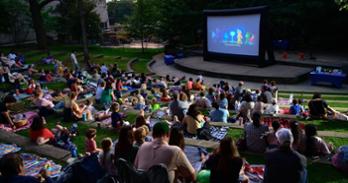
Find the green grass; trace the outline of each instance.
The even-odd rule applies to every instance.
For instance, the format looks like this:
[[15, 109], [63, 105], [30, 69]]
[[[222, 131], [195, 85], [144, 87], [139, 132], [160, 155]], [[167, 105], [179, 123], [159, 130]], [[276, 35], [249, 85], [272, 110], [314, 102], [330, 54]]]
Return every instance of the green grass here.
[[147, 68], [147, 63], [151, 60], [145, 59], [139, 59], [139, 60], [135, 62], [132, 66], [132, 68], [135, 72], [139, 73], [143, 73], [147, 74], [149, 72]]
[[92, 59], [92, 63], [100, 64], [104, 64], [103, 63], [107, 65], [112, 64], [117, 64], [120, 69], [124, 71], [128, 70], [127, 69], [127, 64], [130, 59], [126, 57], [116, 58], [118, 57], [112, 56], [105, 56], [101, 58], [96, 58]]

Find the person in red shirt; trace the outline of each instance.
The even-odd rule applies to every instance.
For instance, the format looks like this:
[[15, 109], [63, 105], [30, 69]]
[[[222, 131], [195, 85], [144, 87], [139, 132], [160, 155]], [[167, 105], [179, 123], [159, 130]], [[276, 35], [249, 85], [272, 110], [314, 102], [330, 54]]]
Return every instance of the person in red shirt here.
[[33, 122], [30, 128], [29, 135], [31, 140], [37, 144], [40, 145], [47, 143], [54, 143], [55, 141], [55, 137], [53, 133], [47, 128], [45, 127], [46, 121], [44, 117], [36, 116], [35, 116], [33, 120]]
[[93, 153], [97, 153], [102, 151], [101, 149], [97, 147], [97, 144], [95, 140], [97, 132], [97, 130], [93, 128], [89, 128], [86, 133], [85, 136], [86, 136], [85, 147], [86, 153], [93, 154]]
[[53, 80], [53, 78], [49, 70], [48, 69], [45, 73], [45, 81], [48, 82], [52, 82]]

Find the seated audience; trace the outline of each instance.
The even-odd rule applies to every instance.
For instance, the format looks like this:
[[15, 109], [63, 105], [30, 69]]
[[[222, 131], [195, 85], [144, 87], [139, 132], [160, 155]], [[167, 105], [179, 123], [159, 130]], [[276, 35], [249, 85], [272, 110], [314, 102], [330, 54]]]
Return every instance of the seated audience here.
[[55, 137], [53, 133], [49, 129], [45, 127], [46, 123], [46, 121], [44, 117], [36, 116], [33, 119], [33, 121], [29, 131], [29, 136], [32, 141], [39, 145], [41, 145], [47, 143], [55, 144]]
[[97, 104], [100, 103], [100, 100], [103, 92], [105, 88], [106, 83], [104, 82], [106, 81], [102, 81], [98, 86], [96, 89], [95, 99]]
[[327, 112], [332, 112], [331, 108], [330, 108], [326, 102], [326, 101], [321, 98], [321, 94], [317, 93], [315, 93], [312, 98], [309, 102], [308, 104], [310, 117], [314, 119], [327, 118]]
[[112, 113], [111, 114], [111, 123], [112, 127], [117, 128], [121, 128], [119, 127], [123, 126], [123, 119], [121, 114], [119, 113], [120, 107], [119, 103], [115, 102], [111, 105], [111, 109], [110, 107]]
[[182, 177], [190, 181], [195, 181], [195, 171], [194, 169], [183, 152], [179, 147], [175, 146], [168, 145], [169, 139], [169, 128], [168, 123], [160, 122], [155, 124], [153, 128], [153, 133], [152, 133], [154, 140], [151, 142], [145, 142], [140, 148], [137, 154], [134, 165], [137, 169], [141, 170], [146, 171], [150, 168], [155, 165], [164, 164], [167, 168], [170, 183], [175, 183], [175, 177]]
[[261, 115], [258, 113], [254, 113], [252, 118], [254, 122], [246, 124], [244, 129], [246, 144], [248, 150], [255, 152], [263, 153], [265, 151], [266, 147], [266, 142], [264, 138], [263, 139], [264, 135], [269, 131], [268, 126], [264, 125], [261, 124]]
[[173, 96], [173, 101], [169, 104], [169, 108], [171, 116], [174, 117], [172, 116], [176, 116], [179, 118], [180, 122], [184, 117], [185, 116], [184, 111], [185, 110], [183, 104], [183, 102], [179, 100], [179, 95], [176, 93], [174, 93]]
[[85, 146], [85, 152], [88, 154], [98, 153], [102, 151], [102, 150], [97, 147], [97, 144], [95, 138], [96, 140], [97, 130], [93, 128], [89, 128], [86, 132], [85, 137], [86, 135]]
[[119, 158], [123, 158], [124, 159], [130, 163], [133, 164], [134, 161], [138, 151], [138, 147], [134, 145], [133, 146], [134, 141], [133, 130], [131, 126], [123, 126], [120, 131], [118, 141], [115, 146], [115, 150], [114, 154], [115, 158], [115, 164]]
[[204, 92], [200, 92], [199, 97], [197, 97], [196, 101], [195, 99], [195, 104], [201, 109], [207, 109], [211, 107], [211, 103], [210, 102], [205, 96]]
[[228, 117], [229, 117], [229, 113], [228, 110], [219, 108], [219, 107], [218, 103], [214, 102], [212, 105], [214, 109], [210, 112], [210, 120], [213, 122], [223, 122], [227, 123]]
[[138, 128], [137, 127], [135, 131], [134, 132], [134, 146], [137, 146], [135, 147], [140, 148], [140, 147], [146, 140], [150, 140], [145, 137], [149, 134], [149, 130], [148, 127], [144, 125], [145, 126], [142, 126]]
[[87, 110], [87, 106], [85, 105], [84, 104], [82, 108], [79, 104], [78, 104], [76, 100], [77, 100], [77, 94], [73, 92], [71, 94], [70, 100], [71, 98], [71, 106], [72, 118], [75, 121], [79, 121], [83, 120], [83, 115], [85, 114], [87, 119], [91, 118], [90, 112]]
[[255, 112], [258, 113], [263, 114], [266, 107], [266, 106], [262, 101], [262, 100], [261, 96], [258, 96], [257, 99], [257, 101], [256, 101], [252, 112], [255, 113]]
[[293, 135], [294, 140], [292, 144], [293, 149], [303, 154], [305, 150], [305, 135], [303, 131], [300, 127], [299, 122], [295, 121], [291, 121], [293, 122], [290, 122], [290, 129]]
[[305, 143], [306, 141], [305, 150], [305, 155], [312, 157], [319, 156], [326, 156], [331, 154], [331, 151], [329, 147], [323, 139], [317, 136], [317, 130], [315, 126], [311, 124], [309, 124], [305, 126], [305, 134], [306, 138]]
[[204, 117], [198, 109], [198, 107], [194, 104], [192, 104], [189, 108], [187, 113], [183, 120], [183, 123], [186, 127], [186, 131], [189, 135], [193, 135], [193, 136], [197, 135], [197, 130], [203, 127], [204, 123], [204, 121], [203, 117]]
[[116, 174], [116, 169], [113, 162], [114, 156], [114, 155], [111, 149], [112, 149], [113, 143], [111, 139], [112, 138], [104, 138], [101, 143], [102, 149], [102, 150], [98, 155], [98, 159], [101, 166], [107, 173], [108, 175], [115, 176]]
[[302, 155], [292, 148], [293, 137], [291, 131], [288, 129], [282, 128], [276, 132], [276, 136], [280, 145], [279, 147], [271, 151], [266, 153], [266, 157], [264, 179], [264, 183], [273, 183], [277, 182], [288, 183], [303, 183], [307, 181], [306, 158]]
[[301, 115], [302, 112], [304, 112], [299, 104], [298, 100], [296, 99], [294, 99], [291, 106], [289, 110], [289, 113], [292, 115]]
[[10, 127], [15, 129], [16, 127], [11, 117], [10, 112], [8, 108], [9, 107], [15, 103], [16, 103], [16, 100], [13, 95], [8, 95], [1, 101], [0, 106], [0, 124], [5, 124], [10, 126]]
[[276, 101], [277, 100], [273, 100], [271, 105], [268, 105], [265, 111], [264, 110], [264, 114], [273, 114], [271, 115], [279, 114], [279, 106]]
[[240, 175], [244, 172], [243, 167], [244, 161], [240, 156], [236, 145], [234, 141], [231, 137], [226, 137], [220, 141], [220, 145], [218, 149], [213, 153], [205, 163], [205, 167], [211, 171], [210, 178], [210, 183], [238, 183], [241, 181], [245, 181], [248, 182], [246, 177], [240, 180]]
[[244, 122], [250, 122], [251, 120], [252, 111], [254, 107], [254, 102], [252, 100], [250, 95], [248, 94], [244, 96], [244, 100], [241, 102], [238, 114], [238, 117], [242, 117]]
[[51, 183], [52, 181], [50, 177], [47, 174], [46, 170], [42, 170], [38, 176], [38, 177], [29, 176], [25, 176], [24, 162], [20, 155], [16, 153], [9, 153], [5, 155], [0, 159], [0, 174], [1, 172], [0, 178], [0, 182], [3, 183]]
[[272, 128], [273, 128], [271, 132], [267, 134], [267, 143], [268, 149], [272, 149], [278, 147], [279, 145], [279, 143], [276, 136], [276, 132], [280, 129], [280, 123], [277, 121], [273, 121], [272, 124]]

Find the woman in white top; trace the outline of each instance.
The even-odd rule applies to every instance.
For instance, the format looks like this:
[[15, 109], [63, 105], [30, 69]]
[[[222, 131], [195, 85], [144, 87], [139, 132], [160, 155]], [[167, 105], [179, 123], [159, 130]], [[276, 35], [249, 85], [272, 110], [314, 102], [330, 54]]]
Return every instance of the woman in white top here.
[[106, 83], [104, 82], [106, 81], [102, 81], [99, 86], [98, 86], [96, 90], [96, 94], [95, 99], [98, 104], [100, 100], [103, 92], [105, 88]]

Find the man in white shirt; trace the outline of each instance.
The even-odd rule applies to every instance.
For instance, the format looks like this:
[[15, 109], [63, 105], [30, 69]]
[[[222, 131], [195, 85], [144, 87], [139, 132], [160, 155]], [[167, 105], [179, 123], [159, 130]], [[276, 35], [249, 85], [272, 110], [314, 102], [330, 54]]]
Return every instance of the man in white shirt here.
[[78, 61], [76, 55], [76, 51], [72, 51], [71, 56], [70, 54], [70, 58], [74, 65], [75, 69], [75, 70], [79, 70], [79, 66]]
[[153, 129], [153, 136], [154, 140], [151, 142], [146, 142], [142, 144], [137, 154], [134, 164], [135, 168], [146, 171], [154, 165], [163, 164], [167, 166], [167, 169], [170, 183], [174, 183], [175, 174], [179, 174], [182, 177], [189, 179], [189, 181], [195, 181], [195, 171], [184, 153], [180, 148], [176, 146], [168, 145], [169, 139], [169, 127], [167, 123], [163, 122], [158, 122], [160, 123], [156, 123]]
[[104, 74], [102, 73], [107, 74], [108, 74], [108, 67], [104, 64], [103, 64], [100, 69], [101, 70], [101, 74]]

